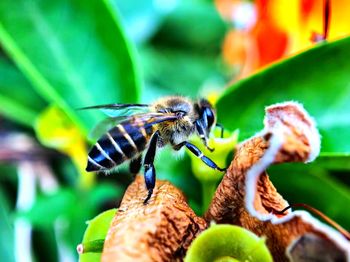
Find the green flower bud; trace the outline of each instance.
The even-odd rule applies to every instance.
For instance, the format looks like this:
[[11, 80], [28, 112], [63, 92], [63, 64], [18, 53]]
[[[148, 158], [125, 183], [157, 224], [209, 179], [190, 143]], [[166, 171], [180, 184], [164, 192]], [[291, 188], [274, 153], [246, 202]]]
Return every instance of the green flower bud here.
[[[216, 128], [209, 138], [208, 144], [210, 148], [216, 149], [212, 152], [206, 148], [201, 140], [198, 136], [194, 136], [190, 141], [199, 148], [203, 153], [206, 156], [215, 162], [220, 168], [225, 168], [227, 164], [226, 160], [230, 152], [234, 150], [238, 137], [238, 129], [232, 133], [225, 130], [223, 138], [220, 137], [222, 131], [218, 128]], [[198, 180], [202, 182], [216, 182], [220, 181], [224, 173], [209, 167], [200, 159], [193, 154], [189, 152], [191, 160], [193, 173]]]
[[187, 253], [184, 262], [209, 262], [214, 261], [227, 262], [234, 262], [238, 261], [251, 262], [257, 261], [262, 262], [268, 262], [273, 261], [270, 253], [267, 247], [266, 247], [264, 238], [260, 238], [253, 233], [241, 227], [230, 225], [216, 225], [214, 224], [198, 236], [192, 243]]
[[[212, 160], [221, 168], [227, 167], [226, 159], [227, 159], [229, 154], [233, 151], [237, 143], [238, 137], [238, 130], [231, 133], [227, 131], [225, 131], [221, 139], [221, 129], [216, 128], [209, 138], [208, 145], [210, 148], [214, 148], [213, 152], [207, 149], [200, 138], [196, 136], [190, 141], [199, 148], [203, 153], [206, 156]], [[218, 183], [223, 177], [224, 173], [209, 167], [199, 158], [193, 154], [189, 152], [191, 163], [192, 171], [196, 178], [201, 182], [202, 188], [202, 212], [204, 213], [208, 207], [215, 192]]]

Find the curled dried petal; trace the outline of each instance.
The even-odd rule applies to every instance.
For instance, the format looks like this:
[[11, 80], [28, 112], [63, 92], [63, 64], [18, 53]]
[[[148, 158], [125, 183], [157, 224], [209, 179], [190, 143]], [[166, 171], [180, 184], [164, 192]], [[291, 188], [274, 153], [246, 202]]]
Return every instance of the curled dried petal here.
[[287, 261], [286, 251], [296, 240], [308, 233], [322, 239], [330, 246], [336, 246], [346, 258], [350, 260], [350, 243], [338, 232], [314, 218], [308, 212], [302, 211], [289, 212], [283, 215], [278, 212], [288, 205], [272, 184], [265, 170], [271, 164], [287, 162], [309, 162], [316, 158], [320, 150], [320, 137], [313, 120], [299, 103], [288, 102], [266, 107], [265, 128], [253, 137], [243, 142], [239, 147], [235, 157], [217, 190], [213, 200], [205, 217], [207, 221], [213, 220], [219, 223], [227, 223], [240, 225], [259, 235], [267, 236], [267, 242], [275, 261]]

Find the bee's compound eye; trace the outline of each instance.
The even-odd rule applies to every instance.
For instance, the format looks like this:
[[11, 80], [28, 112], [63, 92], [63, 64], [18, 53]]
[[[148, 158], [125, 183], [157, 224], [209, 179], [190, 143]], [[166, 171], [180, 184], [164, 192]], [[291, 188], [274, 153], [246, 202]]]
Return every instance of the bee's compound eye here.
[[204, 113], [205, 114], [207, 118], [208, 128], [209, 128], [213, 125], [215, 118], [215, 116], [213, 110], [210, 108], [205, 108]]

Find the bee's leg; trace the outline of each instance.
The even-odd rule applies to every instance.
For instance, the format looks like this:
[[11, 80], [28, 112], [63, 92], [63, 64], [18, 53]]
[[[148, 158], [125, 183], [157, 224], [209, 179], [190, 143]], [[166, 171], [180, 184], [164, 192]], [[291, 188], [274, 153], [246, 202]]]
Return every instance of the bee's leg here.
[[220, 137], [223, 138], [224, 132], [224, 128], [222, 124], [216, 123], [216, 126], [220, 128], [221, 128], [221, 132]]
[[182, 146], [186, 146], [193, 154], [199, 158], [208, 166], [219, 171], [224, 172], [226, 171], [226, 168], [221, 168], [216, 165], [216, 163], [209, 158], [204, 155], [196, 146], [186, 141], [174, 146], [174, 147], [175, 150], [179, 150]]
[[147, 204], [148, 201], [151, 197], [155, 186], [156, 178], [156, 172], [153, 164], [157, 146], [157, 144], [159, 136], [159, 131], [156, 131], [153, 135], [150, 141], [149, 146], [144, 159], [144, 177], [147, 189], [148, 189], [148, 194], [145, 200], [144, 199], [144, 204]]
[[210, 148], [208, 145], [208, 138], [206, 134], [205, 129], [203, 126], [203, 125], [200, 121], [196, 120], [198, 121], [195, 121], [195, 126], [200, 138], [201, 138], [202, 141], [206, 148], [211, 152], [215, 151], [214, 150], [214, 148]]
[[129, 165], [129, 170], [130, 172], [133, 176], [134, 179], [135, 177], [139, 172], [141, 168], [142, 164], [142, 155], [139, 155], [139, 156], [131, 160], [130, 164]]

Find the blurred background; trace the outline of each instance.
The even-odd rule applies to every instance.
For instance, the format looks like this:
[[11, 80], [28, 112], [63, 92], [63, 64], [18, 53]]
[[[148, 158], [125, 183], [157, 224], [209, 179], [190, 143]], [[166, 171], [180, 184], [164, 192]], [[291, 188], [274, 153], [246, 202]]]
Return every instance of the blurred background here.
[[[133, 0], [54, 0], [50, 1], [34, 0], [2, 1], [0, 3], [0, 254], [1, 261], [77, 261], [76, 247], [82, 240], [87, 221], [102, 211], [118, 206], [125, 190], [133, 179], [125, 165], [115, 174], [108, 175], [85, 173], [88, 148], [97, 138], [90, 135], [95, 125], [106, 117], [100, 112], [75, 110], [81, 107], [110, 103], [149, 103], [162, 96], [178, 94], [193, 98], [206, 97], [218, 105], [218, 116], [229, 132], [240, 130], [239, 142], [260, 130], [262, 126], [263, 109], [265, 105], [290, 99], [301, 101], [320, 124], [323, 146], [320, 160], [312, 165], [285, 165], [273, 168], [269, 171], [278, 190], [288, 201], [307, 203], [319, 209], [350, 230], [350, 189], [349, 162], [350, 142], [349, 127], [350, 83], [348, 53], [350, 41], [346, 38], [332, 45], [333, 41], [350, 35], [350, 4], [344, 0], [331, 1], [315, 0], [258, 0], [254, 1], [232, 0]], [[170, 150], [164, 150], [156, 160], [157, 178], [169, 180], [184, 191], [192, 207], [200, 214], [203, 200], [201, 180], [194, 177], [189, 157], [175, 158]], [[308, 55], [303, 56], [302, 52], [319, 45], [326, 45]], [[265, 76], [264, 81], [253, 82], [256, 71]], [[288, 59], [299, 54], [297, 63], [290, 63]], [[284, 74], [273, 73], [281, 67], [285, 67]], [[339, 56], [329, 56], [332, 51]], [[326, 38], [330, 45], [322, 43]]]

